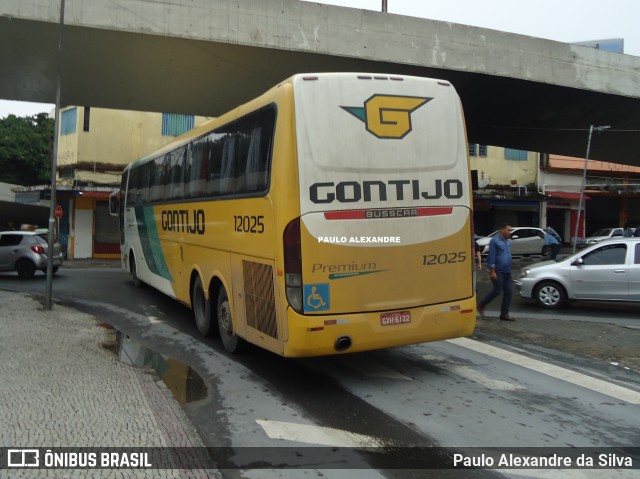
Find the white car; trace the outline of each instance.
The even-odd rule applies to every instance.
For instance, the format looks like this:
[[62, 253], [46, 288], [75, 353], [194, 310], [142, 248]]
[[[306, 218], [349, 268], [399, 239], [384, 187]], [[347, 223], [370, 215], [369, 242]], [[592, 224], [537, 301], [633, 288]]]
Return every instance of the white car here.
[[541, 306], [547, 308], [558, 308], [567, 300], [624, 301], [622, 302], [640, 301], [640, 291], [637, 287], [640, 282], [640, 238], [625, 237], [603, 241], [560, 261], [546, 261], [522, 268], [519, 275], [514, 281], [521, 297], [533, 299]]
[[577, 248], [582, 248], [593, 245], [605, 240], [618, 237], [624, 237], [624, 228], [605, 228], [597, 231], [590, 236], [585, 238], [577, 238], [577, 242], [576, 244]]
[[[544, 235], [544, 231], [540, 228], [534, 227], [513, 227], [513, 231], [510, 236], [511, 244], [511, 249], [512, 255], [533, 254], [539, 254], [546, 255], [550, 253], [550, 248], [544, 244], [544, 239], [540, 237], [540, 233]], [[481, 254], [485, 255], [489, 253], [489, 244], [491, 240], [495, 235], [499, 234], [499, 230], [492, 233], [488, 236], [477, 239], [477, 242], [480, 248]]]

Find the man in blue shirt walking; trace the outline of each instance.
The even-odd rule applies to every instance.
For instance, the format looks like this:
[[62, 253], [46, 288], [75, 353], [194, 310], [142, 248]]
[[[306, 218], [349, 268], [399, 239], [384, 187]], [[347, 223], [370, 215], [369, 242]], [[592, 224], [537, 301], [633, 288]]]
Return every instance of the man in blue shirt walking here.
[[490, 269], [490, 274], [493, 284], [493, 288], [478, 305], [477, 309], [482, 319], [484, 319], [484, 310], [486, 305], [502, 293], [503, 294], [500, 313], [500, 320], [507, 321], [515, 321], [509, 314], [509, 309], [512, 296], [512, 263], [511, 246], [509, 238], [513, 230], [511, 226], [507, 224], [502, 224], [499, 228], [499, 233], [492, 238], [489, 244], [489, 254], [486, 262]]
[[544, 233], [540, 231], [539, 236], [544, 240], [544, 244], [550, 246], [550, 258], [555, 261], [560, 250], [560, 243], [553, 235], [546, 231]]

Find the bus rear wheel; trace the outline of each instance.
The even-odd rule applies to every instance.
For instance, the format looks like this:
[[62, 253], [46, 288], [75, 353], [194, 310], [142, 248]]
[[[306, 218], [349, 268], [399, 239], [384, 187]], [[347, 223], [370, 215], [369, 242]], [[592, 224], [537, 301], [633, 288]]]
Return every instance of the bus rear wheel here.
[[136, 263], [135, 259], [132, 254], [130, 257], [130, 272], [132, 281], [134, 285], [134, 286], [139, 287], [141, 286], [141, 282], [137, 275]]
[[192, 308], [195, 318], [198, 330], [203, 336], [207, 336], [211, 335], [212, 331], [211, 311], [210, 302], [206, 297], [200, 276], [197, 276], [194, 282], [191, 295], [191, 300]]
[[224, 348], [231, 353], [238, 353], [242, 351], [244, 344], [243, 340], [236, 335], [233, 331], [233, 325], [230, 305], [225, 288], [221, 286], [218, 294], [217, 305], [217, 319], [219, 332]]

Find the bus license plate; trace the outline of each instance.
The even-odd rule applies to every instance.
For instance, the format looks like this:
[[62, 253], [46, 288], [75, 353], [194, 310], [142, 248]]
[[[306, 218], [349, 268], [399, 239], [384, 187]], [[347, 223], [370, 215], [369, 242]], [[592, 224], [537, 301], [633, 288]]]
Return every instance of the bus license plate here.
[[411, 316], [409, 311], [404, 311], [400, 312], [395, 312], [382, 314], [380, 315], [381, 325], [384, 326], [406, 324], [411, 322]]

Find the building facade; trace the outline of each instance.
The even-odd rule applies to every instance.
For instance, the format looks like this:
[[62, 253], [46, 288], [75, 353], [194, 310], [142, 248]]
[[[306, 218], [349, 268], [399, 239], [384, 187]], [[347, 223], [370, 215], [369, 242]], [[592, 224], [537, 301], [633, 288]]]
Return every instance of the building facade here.
[[496, 230], [501, 223], [508, 223], [515, 226], [539, 226], [541, 201], [545, 198], [537, 191], [537, 181], [539, 154], [534, 152], [470, 143], [469, 148], [470, 164], [474, 194], [474, 226], [476, 234], [486, 235]]
[[630, 166], [599, 161], [589, 160], [585, 180], [582, 213], [578, 222], [578, 213], [585, 163], [585, 159], [555, 155], [543, 155], [540, 166], [539, 181], [540, 190], [548, 199], [541, 210], [541, 224], [554, 227], [567, 242], [572, 242], [575, 235], [577, 221], [578, 237], [590, 235], [599, 229], [609, 227], [640, 226], [640, 168]]
[[59, 223], [59, 240], [70, 259], [119, 257], [119, 228], [117, 218], [109, 215], [108, 200], [110, 193], [120, 185], [121, 173], [128, 164], [158, 149], [173, 140], [178, 136], [210, 119], [185, 115], [117, 110], [73, 106], [62, 109], [61, 116], [58, 149], [57, 203], [62, 206], [63, 216]]

